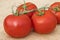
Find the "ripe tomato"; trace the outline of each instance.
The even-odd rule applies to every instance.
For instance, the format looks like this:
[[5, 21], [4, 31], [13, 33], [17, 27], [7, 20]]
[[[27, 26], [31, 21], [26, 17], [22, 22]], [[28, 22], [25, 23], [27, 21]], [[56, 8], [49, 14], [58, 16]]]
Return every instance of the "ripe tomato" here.
[[[26, 10], [28, 11], [32, 10], [37, 9], [36, 5], [30, 2], [27, 2], [26, 5]], [[18, 7], [17, 9], [19, 14], [20, 10], [21, 11], [23, 12], [24, 10], [23, 6], [25, 5], [23, 4], [19, 6]], [[31, 18], [32, 14], [33, 16], [34, 11], [30, 12], [26, 14]]]
[[30, 33], [31, 29], [31, 22], [28, 16], [24, 15], [16, 16], [12, 15], [10, 15], [6, 17], [4, 21], [4, 28], [6, 33], [13, 37], [24, 37], [28, 35]]
[[[45, 10], [41, 11], [40, 14], [37, 10], [35, 13], [32, 17], [33, 22], [34, 26], [34, 28], [35, 32], [44, 34], [52, 32], [55, 28], [57, 23], [57, 21], [55, 15], [54, 15], [50, 12], [47, 10], [43, 11]], [[42, 14], [43, 13], [45, 14]]]
[[57, 23], [60, 24], [60, 2], [56, 2], [52, 4], [49, 9], [53, 14], [54, 12], [54, 16], [55, 14], [57, 18]]

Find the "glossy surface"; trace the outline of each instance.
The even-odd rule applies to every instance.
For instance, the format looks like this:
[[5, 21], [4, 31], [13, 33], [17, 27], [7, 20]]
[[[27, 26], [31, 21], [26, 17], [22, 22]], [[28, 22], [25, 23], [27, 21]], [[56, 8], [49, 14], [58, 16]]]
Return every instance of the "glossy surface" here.
[[31, 22], [28, 16], [24, 15], [17, 16], [11, 15], [10, 15], [6, 17], [4, 21], [4, 28], [6, 33], [13, 37], [24, 37], [28, 35], [31, 31]]
[[44, 14], [45, 15], [40, 16], [39, 14], [38, 16], [39, 12], [38, 11], [34, 13], [37, 13], [33, 15], [32, 18], [34, 26], [34, 28], [35, 32], [44, 34], [52, 32], [56, 27], [57, 21], [55, 17], [52, 13], [47, 10], [46, 10]]
[[[52, 4], [51, 5], [49, 9], [55, 16], [56, 14], [58, 24], [60, 24], [60, 11], [56, 11], [52, 10], [56, 7], [60, 7], [60, 2], [56, 2]], [[60, 8], [58, 9], [60, 10]]]

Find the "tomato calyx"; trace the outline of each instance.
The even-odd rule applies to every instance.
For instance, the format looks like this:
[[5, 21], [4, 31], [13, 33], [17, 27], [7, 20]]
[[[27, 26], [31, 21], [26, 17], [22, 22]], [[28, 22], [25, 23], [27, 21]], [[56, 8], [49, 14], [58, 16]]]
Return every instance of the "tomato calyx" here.
[[60, 12], [60, 6], [57, 6], [53, 8], [54, 11], [59, 12]]
[[49, 7], [42, 7], [38, 9], [39, 14], [37, 15], [42, 16], [45, 14], [45, 10]]
[[37, 11], [39, 12], [38, 16], [43, 16], [44, 14], [45, 13], [40, 10]]

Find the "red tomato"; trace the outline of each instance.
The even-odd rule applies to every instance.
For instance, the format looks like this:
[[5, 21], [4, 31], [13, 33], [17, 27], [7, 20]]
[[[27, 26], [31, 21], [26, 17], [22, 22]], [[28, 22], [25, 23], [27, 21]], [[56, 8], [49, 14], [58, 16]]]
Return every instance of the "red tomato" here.
[[[45, 13], [43, 15], [37, 11], [35, 13], [32, 17], [33, 22], [34, 26], [34, 28], [35, 32], [44, 34], [52, 32], [55, 28], [57, 23], [57, 21], [55, 15], [54, 15], [50, 12], [47, 10], [43, 11], [45, 10], [42, 11], [40, 11]], [[42, 15], [39, 15], [40, 14]]]
[[[37, 9], [36, 5], [30, 2], [27, 2], [26, 5], [26, 10], [29, 11], [35, 9]], [[23, 4], [19, 6], [18, 7], [17, 9], [19, 14], [20, 10], [21, 11], [23, 12], [24, 10], [23, 6], [25, 5]], [[33, 16], [34, 11], [32, 12], [27, 13], [27, 14], [31, 19], [32, 14]]]
[[4, 21], [4, 28], [6, 33], [13, 37], [24, 37], [28, 35], [30, 33], [31, 29], [31, 22], [28, 16], [24, 15], [16, 16], [12, 15], [10, 15], [6, 17]]
[[60, 25], [60, 2], [56, 2], [52, 4], [49, 9], [53, 14], [54, 12], [54, 16], [55, 14], [57, 18], [57, 23], [59, 23]]

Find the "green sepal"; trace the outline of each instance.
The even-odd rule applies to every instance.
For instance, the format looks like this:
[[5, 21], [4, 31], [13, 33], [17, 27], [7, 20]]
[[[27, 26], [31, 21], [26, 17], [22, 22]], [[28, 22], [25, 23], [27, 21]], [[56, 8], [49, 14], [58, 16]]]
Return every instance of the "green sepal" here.
[[16, 16], [19, 16], [18, 11], [17, 9], [15, 14], [14, 12], [15, 17]]
[[58, 11], [60, 11], [60, 8], [59, 7], [56, 7], [52, 9], [57, 12]]

